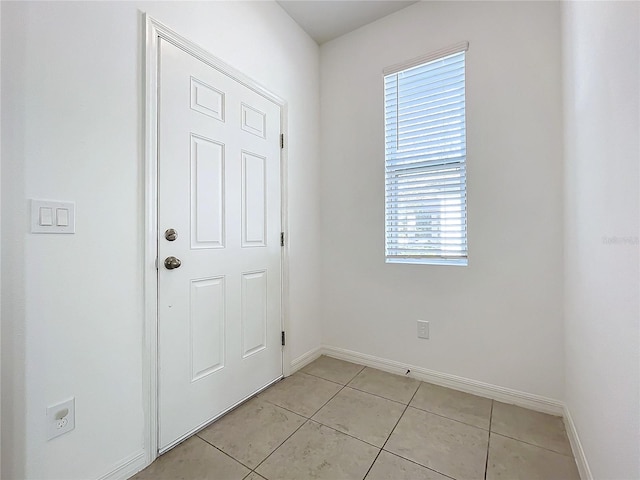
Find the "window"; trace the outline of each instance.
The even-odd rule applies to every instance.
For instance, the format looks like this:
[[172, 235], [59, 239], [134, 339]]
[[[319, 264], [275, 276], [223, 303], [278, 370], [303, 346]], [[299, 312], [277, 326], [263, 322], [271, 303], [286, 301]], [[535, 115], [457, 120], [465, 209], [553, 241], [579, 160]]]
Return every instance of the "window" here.
[[465, 53], [469, 44], [465, 43], [400, 66], [390, 67], [384, 71], [385, 141], [385, 212], [386, 262], [391, 263], [410, 263], [467, 265], [466, 201], [465, 63]]

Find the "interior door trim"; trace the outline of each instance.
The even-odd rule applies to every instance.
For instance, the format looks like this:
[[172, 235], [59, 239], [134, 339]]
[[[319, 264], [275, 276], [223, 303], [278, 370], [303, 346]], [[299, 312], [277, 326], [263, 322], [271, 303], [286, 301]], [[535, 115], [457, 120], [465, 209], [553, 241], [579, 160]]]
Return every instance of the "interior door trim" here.
[[[144, 244], [143, 288], [144, 298], [143, 363], [143, 402], [145, 422], [144, 446], [147, 466], [158, 457], [158, 300], [158, 270], [157, 266], [159, 233], [157, 220], [158, 216], [158, 66], [160, 39], [171, 43], [280, 106], [281, 112], [281, 132], [288, 138], [287, 114], [288, 110], [287, 102], [199, 46], [148, 15], [144, 13], [144, 64], [143, 87], [144, 97]], [[283, 331], [288, 331], [289, 309], [289, 249], [287, 241], [282, 249], [281, 262], [282, 266], [281, 309]], [[281, 223], [283, 232], [288, 232], [288, 213], [287, 190], [288, 141], [285, 141], [281, 153]], [[290, 375], [290, 345], [285, 345], [282, 354], [283, 376]]]

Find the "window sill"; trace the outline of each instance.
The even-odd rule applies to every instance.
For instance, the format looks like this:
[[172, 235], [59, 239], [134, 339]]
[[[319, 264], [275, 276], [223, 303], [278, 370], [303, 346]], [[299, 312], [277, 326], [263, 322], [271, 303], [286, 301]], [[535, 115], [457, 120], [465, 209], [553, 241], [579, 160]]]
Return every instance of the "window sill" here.
[[434, 265], [457, 266], [468, 266], [468, 258], [459, 258], [454, 259], [442, 258], [405, 258], [395, 257], [393, 258], [385, 258], [386, 263], [393, 264], [411, 264]]

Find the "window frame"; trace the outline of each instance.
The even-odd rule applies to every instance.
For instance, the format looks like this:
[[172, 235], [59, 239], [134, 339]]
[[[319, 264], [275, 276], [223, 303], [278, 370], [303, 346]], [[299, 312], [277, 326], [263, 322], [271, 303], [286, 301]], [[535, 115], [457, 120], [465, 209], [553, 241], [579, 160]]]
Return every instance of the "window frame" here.
[[[392, 264], [417, 264], [463, 266], [468, 266], [467, 187], [466, 162], [467, 158], [466, 145], [466, 53], [470, 44], [466, 41], [408, 61], [388, 67], [383, 70], [383, 88], [385, 147], [385, 262]], [[390, 144], [397, 143], [399, 137], [396, 132], [396, 141], [389, 141], [389, 119], [394, 120], [397, 130], [398, 114], [389, 115], [387, 109], [387, 78], [396, 74], [396, 82], [400, 81], [398, 75], [409, 70], [442, 60], [463, 53], [463, 86], [462, 101], [463, 115], [462, 126], [455, 130], [462, 138], [461, 149], [456, 156], [453, 152], [451, 156], [443, 155], [441, 165], [435, 159], [432, 167], [434, 174], [423, 174], [427, 179], [419, 181], [422, 185], [415, 188], [419, 195], [424, 192], [433, 197], [427, 201], [438, 200], [438, 195], [445, 195], [441, 192], [426, 192], [429, 188], [433, 189], [442, 188], [446, 185], [444, 177], [456, 178], [459, 174], [460, 195], [456, 197], [458, 208], [454, 208], [454, 213], [458, 211], [460, 228], [456, 230], [454, 225], [452, 232], [460, 234], [460, 254], [446, 256], [444, 241], [434, 242], [437, 254], [428, 254], [428, 248], [421, 249], [415, 245], [429, 245], [427, 232], [423, 238], [416, 237], [420, 230], [415, 224], [417, 220], [413, 219], [414, 227], [407, 227], [412, 222], [405, 220], [406, 233], [414, 236], [414, 249], [419, 253], [412, 255], [390, 254], [392, 250], [401, 251], [398, 232], [404, 226], [395, 219], [390, 219], [390, 210], [397, 210], [398, 192], [390, 193], [390, 178], [395, 178], [394, 186], [403, 173], [402, 166], [397, 166], [397, 150], [390, 151]], [[443, 231], [441, 226], [434, 227], [433, 220], [428, 218], [426, 228], [439, 238]], [[439, 207], [428, 213], [433, 214], [441, 224], [442, 215], [447, 215], [446, 206]], [[396, 84], [396, 103], [398, 102], [400, 87]], [[425, 92], [437, 91], [425, 87]], [[426, 203], [415, 208], [425, 208]], [[410, 239], [406, 245], [413, 245]], [[447, 200], [441, 196], [441, 202]], [[392, 202], [397, 205], [390, 207]]]

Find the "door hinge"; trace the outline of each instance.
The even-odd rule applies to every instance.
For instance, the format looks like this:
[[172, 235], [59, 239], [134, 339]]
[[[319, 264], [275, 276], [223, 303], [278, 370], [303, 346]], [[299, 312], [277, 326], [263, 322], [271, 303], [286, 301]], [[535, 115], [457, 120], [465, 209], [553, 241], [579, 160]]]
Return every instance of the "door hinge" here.
[[285, 346], [285, 331], [282, 331], [281, 334], [281, 345], [284, 346]]
[[284, 134], [281, 134], [280, 137], [280, 146], [282, 150], [284, 147]]
[[284, 232], [281, 232], [280, 238], [280, 242], [282, 247], [285, 245]]

